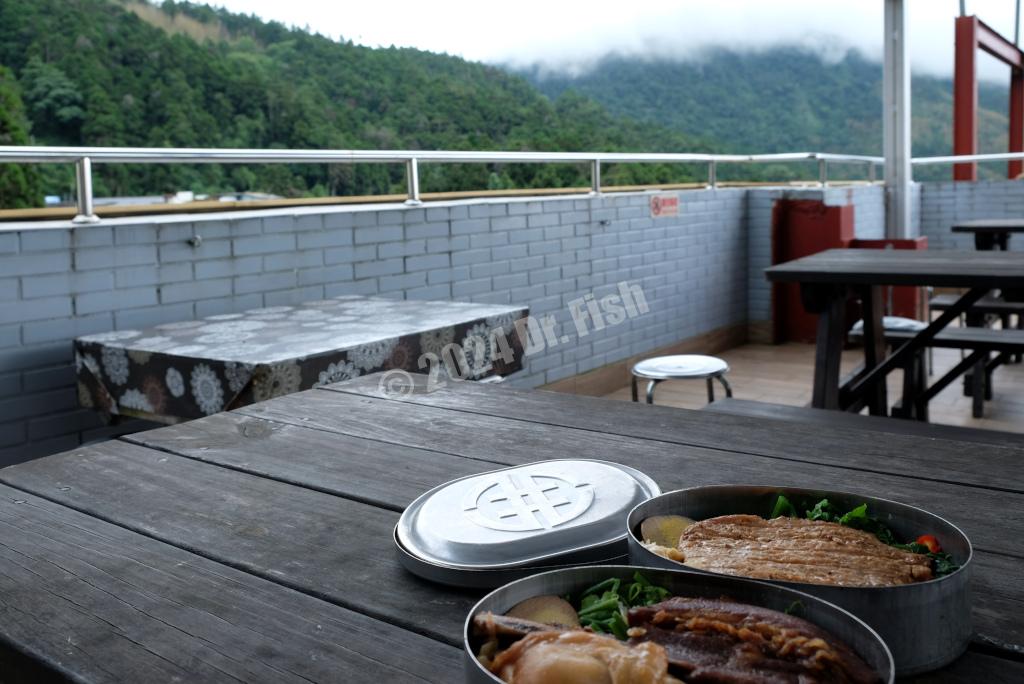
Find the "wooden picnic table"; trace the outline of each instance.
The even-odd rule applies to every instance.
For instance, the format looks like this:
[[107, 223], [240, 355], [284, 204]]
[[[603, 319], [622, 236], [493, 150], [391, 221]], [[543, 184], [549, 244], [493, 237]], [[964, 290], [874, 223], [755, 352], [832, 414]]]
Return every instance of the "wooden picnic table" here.
[[[773, 282], [800, 283], [803, 306], [810, 312], [819, 314], [812, 405], [817, 408], [859, 411], [866, 405], [874, 416], [888, 413], [885, 378], [893, 369], [904, 368], [903, 396], [900, 403], [903, 416], [926, 419], [928, 401], [958, 375], [975, 363], [981, 352], [972, 354], [928, 388], [919, 387], [919, 374], [913, 370], [917, 355], [947, 326], [993, 289], [1024, 288], [1024, 260], [1018, 254], [996, 251], [831, 249], [766, 269], [766, 277]], [[966, 292], [925, 328], [887, 355], [883, 325], [883, 287], [898, 285], [968, 288]], [[860, 299], [863, 311], [864, 363], [859, 371], [843, 382], [840, 378], [840, 362], [846, 331], [846, 303], [851, 296]]]
[[[1024, 217], [1002, 219], [983, 219], [956, 223], [951, 228], [952, 232], [970, 233], [974, 235], [976, 250], [989, 251], [997, 249], [1007, 252], [1010, 239], [1013, 233], [1024, 232]], [[986, 372], [986, 365], [991, 365], [986, 357], [976, 365], [974, 370], [965, 375], [964, 394], [971, 395], [975, 384], [972, 380], [978, 374], [983, 374], [986, 383], [985, 392], [986, 397], [991, 395], [991, 389], [988, 385], [991, 377], [991, 371]], [[1007, 289], [994, 301], [1012, 305], [1024, 302], [1024, 290]], [[986, 326], [986, 316], [975, 309], [968, 313], [965, 320], [968, 326]], [[974, 395], [974, 417], [981, 417], [981, 398]], [[1003, 312], [1000, 316], [1004, 330], [1009, 328], [1009, 312]], [[1019, 312], [1019, 307], [1012, 310], [1018, 315], [1018, 329], [1024, 329], [1024, 317]], [[1015, 358], [1018, 363], [1022, 360], [1019, 353]]]
[[974, 235], [976, 250], [992, 250], [997, 248], [1003, 251], [1008, 250], [1008, 243], [1012, 233], [1024, 232], [1024, 217], [1003, 219], [986, 219], [966, 221], [953, 224], [951, 228], [952, 232], [970, 233]]
[[714, 483], [785, 485], [846, 490], [917, 504], [958, 524], [974, 543], [973, 620], [977, 634], [966, 654], [948, 668], [917, 679], [925, 682], [1024, 681], [1024, 479], [1019, 448], [794, 423], [780, 430], [776, 421], [465, 382], [402, 396], [386, 393], [376, 374], [1, 469], [0, 481], [0, 679], [37, 681], [59, 675], [79, 681], [415, 681], [458, 682], [461, 678], [461, 629], [467, 612], [483, 592], [432, 585], [400, 567], [391, 536], [402, 509], [421, 493], [450, 479], [515, 464], [569, 457], [604, 459], [637, 467], [655, 479], [664, 490]]

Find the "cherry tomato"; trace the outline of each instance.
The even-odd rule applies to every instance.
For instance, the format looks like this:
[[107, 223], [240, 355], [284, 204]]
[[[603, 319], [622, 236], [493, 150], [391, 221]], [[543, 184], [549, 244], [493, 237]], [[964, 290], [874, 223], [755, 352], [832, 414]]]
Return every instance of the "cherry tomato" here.
[[926, 534], [919, 537], [916, 541], [916, 543], [927, 547], [930, 553], [937, 553], [941, 551], [941, 547], [935, 536], [930, 534]]

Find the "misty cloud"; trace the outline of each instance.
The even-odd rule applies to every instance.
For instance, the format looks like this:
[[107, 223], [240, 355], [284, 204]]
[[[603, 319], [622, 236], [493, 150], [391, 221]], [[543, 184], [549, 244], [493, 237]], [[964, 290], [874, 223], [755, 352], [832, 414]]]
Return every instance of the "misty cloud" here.
[[[344, 2], [326, 3], [319, 0], [214, 0], [232, 11], [249, 13], [369, 46], [406, 46], [463, 56], [468, 59], [519, 66], [542, 64], [547, 68], [579, 73], [607, 54], [662, 59], [699, 59], [708, 47], [720, 46], [735, 50], [759, 50], [787, 44], [810, 48], [830, 59], [839, 59], [851, 48], [880, 61], [882, 52], [883, 0], [647, 0], [630, 4], [605, 0], [520, 0], [514, 3], [482, 3], [477, 0], [443, 0], [435, 3], [407, 0], [393, 0], [387, 3]], [[911, 64], [914, 71], [950, 76], [953, 62], [953, 27], [959, 0], [909, 0]], [[967, 0], [967, 9], [1007, 36], [1013, 38], [1014, 2], [1010, 0]], [[978, 61], [982, 77], [1004, 80], [1009, 72], [993, 59], [985, 55]]]

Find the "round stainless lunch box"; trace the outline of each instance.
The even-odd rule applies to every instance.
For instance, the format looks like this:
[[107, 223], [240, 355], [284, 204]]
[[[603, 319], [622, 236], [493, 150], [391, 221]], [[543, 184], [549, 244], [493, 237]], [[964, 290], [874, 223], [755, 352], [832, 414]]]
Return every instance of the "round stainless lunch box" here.
[[[902, 677], [936, 669], [953, 661], [965, 651], [971, 636], [969, 582], [973, 552], [970, 542], [960, 529], [942, 518], [916, 507], [860, 494], [786, 487], [713, 485], [669, 492], [638, 505], [630, 513], [627, 520], [631, 563], [667, 568], [686, 568], [684, 564], [664, 558], [643, 547], [639, 529], [643, 520], [655, 515], [681, 515], [697, 520], [732, 514], [750, 514], [768, 517], [779, 493], [793, 499], [817, 501], [826, 498], [844, 512], [866, 503], [869, 514], [888, 525], [898, 538], [911, 541], [924, 534], [932, 534], [961, 567], [950, 575], [925, 582], [888, 587], [847, 587], [769, 580], [765, 581], [801, 590], [835, 604], [855, 614], [878, 632], [892, 651], [898, 675]], [[693, 569], [717, 577], [725, 575]]]
[[607, 566], [590, 566], [551, 571], [518, 580], [493, 591], [478, 602], [469, 613], [464, 628], [465, 681], [471, 684], [491, 684], [502, 681], [486, 670], [475, 657], [477, 645], [472, 636], [472, 617], [481, 612], [504, 613], [523, 600], [536, 596], [576, 594], [597, 583], [613, 577], [631, 581], [635, 572], [639, 571], [653, 584], [666, 588], [674, 596], [718, 598], [727, 597], [743, 603], [785, 612], [796, 604], [800, 607], [797, 615], [824, 629], [846, 644], [879, 674], [881, 681], [892, 684], [896, 675], [891, 653], [877, 633], [861, 620], [843, 609], [808, 594], [765, 582], [696, 572], [679, 568], [668, 570], [649, 567], [611, 565]]
[[395, 527], [394, 538], [399, 562], [410, 571], [429, 580], [454, 586], [490, 589], [516, 579], [544, 571], [586, 564], [611, 564], [627, 562], [628, 545], [622, 521], [637, 504], [661, 493], [656, 482], [641, 472], [623, 464], [591, 459], [553, 459], [479, 473], [453, 480], [424, 493], [406, 508]]

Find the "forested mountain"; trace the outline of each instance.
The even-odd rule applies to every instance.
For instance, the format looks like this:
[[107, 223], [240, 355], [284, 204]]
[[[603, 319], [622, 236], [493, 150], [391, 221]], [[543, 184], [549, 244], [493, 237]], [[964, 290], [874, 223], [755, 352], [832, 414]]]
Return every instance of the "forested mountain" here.
[[[756, 152], [816, 151], [881, 155], [881, 64], [851, 50], [838, 62], [827, 60], [816, 53], [791, 46], [750, 52], [713, 49], [685, 61], [608, 56], [576, 78], [539, 65], [520, 73], [554, 99], [572, 91], [598, 101], [612, 112], [714, 140], [718, 151], [751, 153]], [[912, 79], [913, 152], [915, 156], [952, 154], [952, 84], [950, 80], [915, 73]], [[979, 89], [979, 145], [982, 152], [1006, 151], [1008, 88], [982, 82]], [[948, 177], [949, 169], [938, 167], [921, 171]]]
[[[158, 7], [126, 0], [0, 0], [0, 65], [16, 74], [17, 84], [0, 75], [0, 86], [23, 100], [35, 144], [89, 145], [410, 149], [627, 150], [700, 151], [711, 147], [686, 136], [613, 116], [591, 100], [572, 93], [551, 101], [520, 77], [494, 67], [412, 49], [372, 49], [200, 5], [166, 2]], [[96, 167], [96, 195], [148, 194], [186, 189], [201, 192], [254, 189], [287, 195], [401, 192], [405, 170], [395, 165], [201, 166], [100, 166]], [[543, 166], [428, 165], [421, 168], [423, 190], [586, 184], [586, 170], [577, 167]], [[614, 182], [643, 182], [678, 178], [686, 170], [625, 165], [605, 173]], [[67, 166], [42, 169], [45, 192], [69, 196], [73, 171]]]

